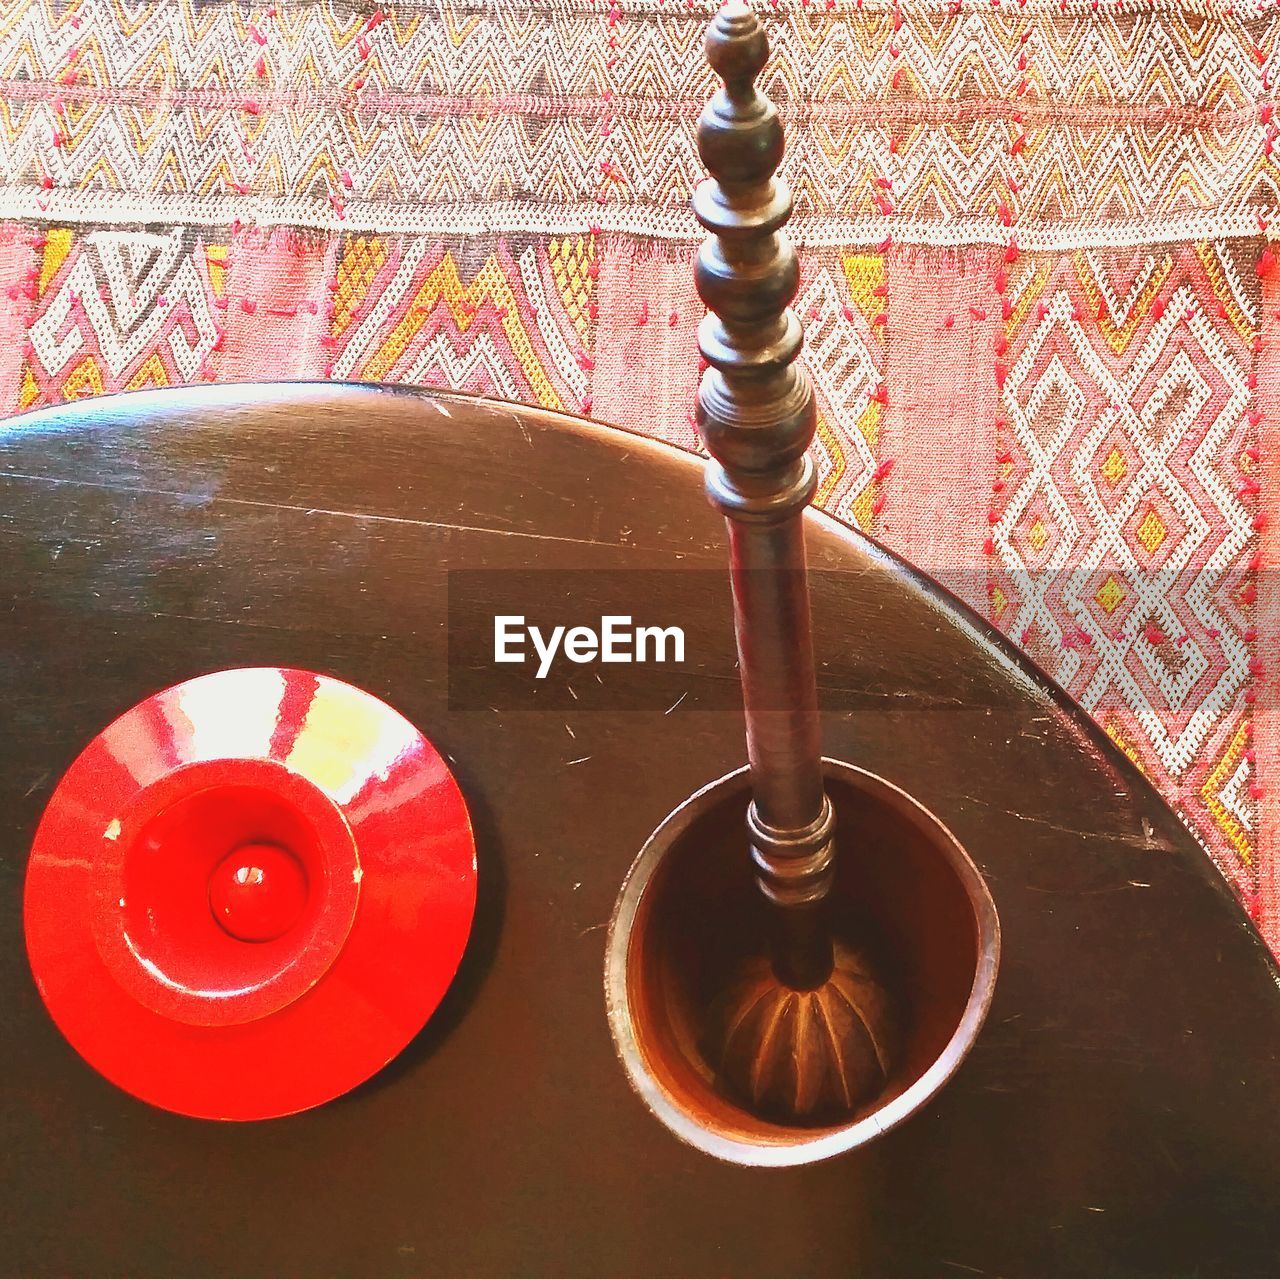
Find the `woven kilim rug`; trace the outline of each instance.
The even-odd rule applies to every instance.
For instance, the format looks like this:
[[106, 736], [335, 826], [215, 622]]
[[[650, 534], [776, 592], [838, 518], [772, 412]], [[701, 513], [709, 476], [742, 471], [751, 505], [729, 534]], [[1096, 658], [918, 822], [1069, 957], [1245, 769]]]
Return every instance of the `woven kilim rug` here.
[[[1277, 199], [1275, 88], [1280, 9], [1259, 0], [773, 0], [767, 89], [786, 117], [809, 368], [818, 387], [821, 503], [936, 575], [1031, 654], [1154, 781], [1229, 878], [1272, 945], [1280, 948], [1280, 578], [1280, 462], [1280, 272], [1267, 242]], [[704, 0], [409, 0], [396, 4], [190, 0], [6, 0], [0, 21], [0, 413], [147, 385], [266, 377], [370, 379], [451, 387], [576, 411], [693, 448], [690, 408], [697, 373], [689, 192], [701, 175], [691, 127], [713, 86], [700, 46], [710, 9]]]

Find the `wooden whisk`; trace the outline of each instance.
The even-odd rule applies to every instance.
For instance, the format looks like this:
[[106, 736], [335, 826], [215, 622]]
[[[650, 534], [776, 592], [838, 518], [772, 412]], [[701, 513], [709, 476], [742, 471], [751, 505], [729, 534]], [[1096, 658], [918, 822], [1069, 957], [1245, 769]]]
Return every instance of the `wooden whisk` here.
[[708, 364], [698, 392], [697, 423], [709, 453], [707, 492], [726, 520], [752, 793], [746, 824], [756, 880], [777, 926], [770, 945], [748, 963], [715, 1016], [722, 1087], [758, 1113], [786, 1122], [823, 1123], [847, 1116], [880, 1093], [892, 1067], [893, 1015], [889, 1000], [859, 952], [843, 943], [833, 930], [829, 908], [835, 865], [835, 814], [824, 787], [802, 516], [816, 489], [816, 469], [808, 453], [817, 420], [809, 377], [795, 361], [803, 342], [802, 326], [790, 306], [799, 284], [798, 257], [781, 229], [791, 214], [791, 194], [774, 176], [783, 155], [783, 133], [776, 109], [754, 86], [769, 54], [764, 30], [746, 4], [733, 0], [714, 19], [706, 40], [707, 56], [723, 83], [698, 122], [698, 146], [711, 178], [698, 185], [694, 211], [709, 234], [696, 257], [696, 287], [710, 311], [699, 331], [699, 347]]

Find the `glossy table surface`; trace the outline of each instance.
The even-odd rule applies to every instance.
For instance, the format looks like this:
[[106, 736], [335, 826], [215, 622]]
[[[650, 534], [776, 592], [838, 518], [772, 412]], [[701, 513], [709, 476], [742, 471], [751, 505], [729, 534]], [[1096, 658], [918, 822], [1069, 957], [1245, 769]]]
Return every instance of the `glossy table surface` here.
[[[933, 1105], [879, 1143], [829, 1163], [778, 1172], [729, 1167], [678, 1144], [630, 1092], [611, 1045], [601, 992], [604, 934], [622, 877], [652, 828], [691, 791], [743, 762], [742, 720], [723, 693], [731, 663], [692, 685], [681, 705], [485, 707], [448, 667], [450, 572], [491, 571], [495, 600], [533, 570], [580, 570], [589, 614], [592, 582], [643, 569], [646, 607], [661, 613], [667, 571], [722, 568], [722, 525], [703, 499], [697, 459], [576, 419], [456, 397], [339, 384], [144, 392], [47, 411], [0, 427], [0, 724], [0, 981], [4, 1014], [0, 1273], [27, 1276], [394, 1276], [409, 1275], [758, 1276], [1266, 1276], [1280, 1255], [1280, 989], [1274, 964], [1202, 850], [1106, 737], [985, 625], [876, 546], [820, 515], [810, 529], [827, 750], [901, 785], [949, 826], [985, 874], [1001, 916], [1004, 955], [992, 1012], [972, 1054]], [[56, 781], [88, 739], [123, 710], [160, 688], [218, 668], [261, 665], [312, 668], [365, 688], [414, 722], [449, 759], [474, 817], [480, 870], [478, 918], [458, 980], [421, 1036], [369, 1085], [312, 1113], [261, 1124], [211, 1124], [149, 1109], [95, 1076], [54, 1030], [30, 978], [22, 941], [21, 884], [34, 827]], [[672, 575], [694, 646], [729, 651], [727, 591], [700, 587], [691, 607]]]

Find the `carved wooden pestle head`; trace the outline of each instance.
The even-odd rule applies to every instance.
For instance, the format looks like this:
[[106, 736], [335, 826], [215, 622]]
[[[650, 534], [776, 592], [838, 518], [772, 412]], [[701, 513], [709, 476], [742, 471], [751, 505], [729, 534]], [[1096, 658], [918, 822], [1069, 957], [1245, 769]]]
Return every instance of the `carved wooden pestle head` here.
[[711, 1029], [721, 1088], [759, 1115], [785, 1123], [838, 1123], [883, 1092], [893, 1069], [896, 1016], [864, 953], [834, 935], [827, 908], [834, 871], [834, 813], [824, 791], [803, 534], [803, 512], [816, 490], [815, 468], [808, 452], [817, 422], [812, 387], [797, 359], [804, 335], [791, 305], [800, 281], [796, 253], [781, 229], [791, 213], [791, 195], [774, 174], [783, 156], [783, 131], [775, 108], [753, 83], [767, 60], [768, 44], [759, 20], [741, 0], [732, 0], [714, 18], [706, 39], [706, 57], [724, 82], [700, 118], [697, 144], [711, 177], [695, 191], [694, 212], [710, 233], [696, 257], [696, 286], [710, 312], [699, 329], [699, 347], [708, 364], [698, 394], [698, 427], [712, 459], [707, 468], [707, 494], [726, 517], [753, 797], [746, 822], [757, 884], [770, 906], [775, 930], [719, 1002]]

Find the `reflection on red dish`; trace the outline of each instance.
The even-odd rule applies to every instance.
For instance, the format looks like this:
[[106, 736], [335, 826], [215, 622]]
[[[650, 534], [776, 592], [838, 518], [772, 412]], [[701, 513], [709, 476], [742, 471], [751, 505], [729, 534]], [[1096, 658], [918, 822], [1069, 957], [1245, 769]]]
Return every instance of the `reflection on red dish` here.
[[203, 1118], [258, 1119], [298, 1112], [336, 1097], [372, 1075], [406, 1045], [438, 1006], [462, 958], [475, 906], [475, 845], [462, 796], [439, 753], [397, 712], [370, 695], [332, 678], [297, 670], [262, 668], [219, 672], [167, 689], [134, 707], [92, 740], [61, 780], [37, 829], [26, 880], [25, 927], [31, 968], [49, 1011], [70, 1042], [97, 1071], [136, 1096], [163, 1108]]

